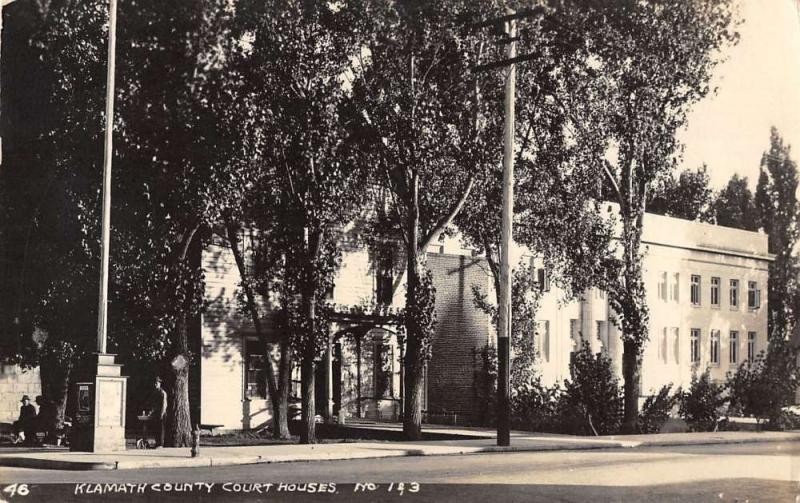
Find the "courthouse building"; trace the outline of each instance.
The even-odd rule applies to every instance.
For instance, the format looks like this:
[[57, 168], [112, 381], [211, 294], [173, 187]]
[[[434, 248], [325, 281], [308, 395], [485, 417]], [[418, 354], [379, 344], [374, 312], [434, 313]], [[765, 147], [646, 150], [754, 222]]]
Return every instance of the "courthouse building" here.
[[[688, 386], [693, 372], [709, 369], [713, 380], [724, 381], [726, 373], [767, 348], [767, 282], [770, 259], [764, 234], [648, 214], [643, 224], [644, 276], [650, 313], [650, 338], [643, 356], [641, 394], [648, 395], [664, 384]], [[317, 369], [317, 412], [324, 418], [337, 421], [358, 419], [398, 420], [403, 394], [402, 341], [394, 316], [405, 304], [403, 262], [399, 247], [375, 247], [364, 243], [355, 227], [342, 234], [343, 261], [328, 301], [333, 311], [330, 344]], [[220, 424], [226, 429], [250, 429], [268, 424], [270, 412], [266, 390], [264, 341], [259, 341], [251, 323], [237, 308], [238, 271], [226, 241], [221, 237], [203, 252], [208, 308], [194, 330], [200, 362], [192, 377], [194, 416], [204, 424]], [[494, 297], [486, 261], [454, 240], [429, 247], [427, 260], [436, 288], [437, 327], [432, 356], [425, 373], [424, 407], [430, 420], [476, 424], [481, 418], [480, 388], [481, 348], [495, 343], [495, 332], [488, 316], [474, 306], [474, 287]], [[549, 282], [546, 271], [536, 270], [539, 286], [545, 291], [537, 317], [537, 366], [546, 384], [568, 379], [570, 355], [584, 338], [595, 351], [608, 354], [621, 378], [621, 342], [605, 292], [589, 290], [579, 300], [565, 301], [562, 292]], [[264, 299], [267, 339], [278, 340], [272, 319], [275, 299]], [[299, 371], [294, 372], [293, 395], [299, 395]]]

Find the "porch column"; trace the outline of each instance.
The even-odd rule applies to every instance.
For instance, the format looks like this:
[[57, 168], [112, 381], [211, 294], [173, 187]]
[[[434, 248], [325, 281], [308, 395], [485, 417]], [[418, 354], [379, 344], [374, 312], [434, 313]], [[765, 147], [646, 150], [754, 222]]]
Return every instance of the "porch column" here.
[[360, 333], [356, 333], [356, 343], [357, 365], [357, 381], [356, 385], [357, 391], [357, 418], [362, 419], [362, 405], [361, 401], [362, 397], [361, 392], [361, 371], [362, 341], [362, 337]]
[[404, 398], [405, 376], [404, 364], [405, 354], [405, 336], [399, 336], [397, 337], [400, 354], [400, 373], [399, 394], [400, 402], [399, 413], [399, 418], [401, 422], [403, 420], [404, 412]]
[[325, 357], [326, 373], [325, 371], [326, 381], [325, 396], [326, 400], [325, 419], [327, 423], [334, 423], [333, 408], [334, 403], [333, 396], [333, 373], [332, 342], [330, 334], [327, 341]]

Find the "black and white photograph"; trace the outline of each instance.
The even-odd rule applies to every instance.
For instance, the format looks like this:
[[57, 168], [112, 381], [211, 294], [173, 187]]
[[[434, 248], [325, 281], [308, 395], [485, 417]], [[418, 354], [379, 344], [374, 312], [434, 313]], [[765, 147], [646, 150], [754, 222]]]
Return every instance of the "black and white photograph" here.
[[0, 503], [32, 501], [595, 502], [800, 502], [800, 194], [796, 146], [800, 145], [800, 0], [0, 0]]

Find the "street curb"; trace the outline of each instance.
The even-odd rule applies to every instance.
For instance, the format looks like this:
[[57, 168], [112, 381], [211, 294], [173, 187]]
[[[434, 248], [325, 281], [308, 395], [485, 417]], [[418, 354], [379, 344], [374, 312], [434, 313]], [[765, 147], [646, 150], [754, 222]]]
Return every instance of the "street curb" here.
[[322, 461], [335, 461], [405, 457], [466, 455], [486, 453], [548, 452], [611, 449], [625, 449], [645, 447], [681, 447], [699, 445], [714, 445], [800, 441], [800, 433], [778, 437], [757, 438], [753, 437], [740, 439], [730, 438], [719, 438], [676, 441], [629, 441], [617, 440], [604, 443], [584, 443], [525, 446], [516, 445], [504, 446], [461, 447], [449, 446], [452, 450], [443, 449], [439, 452], [434, 449], [419, 448], [390, 450], [379, 454], [361, 455], [334, 454], [319, 456], [287, 455], [265, 456], [242, 456], [183, 458], [164, 458], [156, 460], [103, 462], [54, 460], [25, 457], [0, 457], [0, 466], [24, 468], [77, 471], [208, 467]]
[[57, 470], [79, 471], [112, 470], [118, 469], [118, 462], [96, 462], [76, 461], [46, 460], [34, 458], [4, 457], [0, 459], [0, 466], [10, 467]]

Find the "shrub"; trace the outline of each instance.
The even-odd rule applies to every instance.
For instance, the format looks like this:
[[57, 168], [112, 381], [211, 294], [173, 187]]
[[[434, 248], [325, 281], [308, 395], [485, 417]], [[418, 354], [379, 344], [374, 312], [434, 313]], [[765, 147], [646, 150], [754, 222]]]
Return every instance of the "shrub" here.
[[670, 414], [680, 397], [680, 388], [674, 395], [670, 395], [672, 383], [665, 385], [654, 395], [649, 396], [645, 401], [639, 415], [638, 426], [639, 433], [658, 433], [669, 418]]
[[493, 426], [495, 423], [495, 415], [497, 395], [498, 361], [496, 348], [490, 345], [486, 345], [475, 353], [476, 362], [473, 383], [476, 402], [479, 408], [478, 415], [479, 413], [478, 421], [481, 426]]
[[556, 385], [551, 387], [543, 386], [540, 376], [531, 376], [527, 383], [518, 385], [513, 391], [511, 406], [512, 410], [512, 427], [528, 431], [553, 431], [557, 429], [557, 415], [558, 400], [562, 393], [560, 386]]
[[619, 411], [622, 404], [622, 394], [612, 368], [611, 360], [601, 354], [593, 355], [588, 342], [583, 341], [580, 350], [576, 352], [570, 364], [571, 380], [565, 380], [563, 394], [559, 399], [558, 412], [563, 432], [586, 435], [590, 434], [597, 435], [618, 433], [620, 423]]
[[771, 341], [769, 353], [761, 352], [753, 361], [743, 363], [734, 374], [728, 374], [727, 385], [730, 391], [730, 410], [734, 413], [755, 417], [760, 424], [766, 421], [770, 429], [782, 429], [787, 423], [787, 418], [782, 415], [782, 407], [792, 402], [794, 392], [800, 383], [800, 378], [796, 362], [796, 349], [783, 341]]
[[689, 391], [681, 394], [679, 405], [679, 412], [681, 416], [687, 423], [692, 431], [712, 431], [716, 430], [721, 414], [721, 410], [727, 400], [723, 395], [724, 387], [712, 383], [707, 369], [701, 376], [693, 375]]

